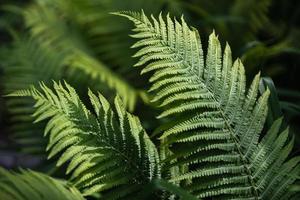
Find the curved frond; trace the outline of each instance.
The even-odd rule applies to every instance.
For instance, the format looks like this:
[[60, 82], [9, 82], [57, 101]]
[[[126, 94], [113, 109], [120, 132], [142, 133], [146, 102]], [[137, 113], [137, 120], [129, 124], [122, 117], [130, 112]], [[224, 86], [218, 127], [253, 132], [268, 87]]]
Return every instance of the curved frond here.
[[101, 94], [96, 95], [89, 91], [89, 97], [93, 107], [93, 111], [88, 110], [78, 97], [74, 89], [67, 84], [54, 83], [54, 90], [50, 89], [42, 83], [40, 91], [34, 88], [13, 93], [11, 96], [32, 96], [36, 102], [34, 115], [36, 123], [47, 119], [49, 120], [45, 129], [45, 134], [49, 139], [47, 150], [49, 151], [49, 158], [61, 153], [57, 162], [57, 166], [68, 163], [67, 173], [72, 173], [71, 179], [75, 186], [83, 191], [86, 196], [95, 192], [103, 192], [103, 199], [114, 199], [128, 197], [141, 189], [145, 183], [146, 184], [154, 178], [160, 177], [159, 157], [156, 148], [147, 135], [139, 122], [138, 118], [126, 112], [124, 107], [119, 97], [115, 97], [115, 105], [113, 108]]
[[299, 176], [299, 157], [289, 158], [293, 142], [288, 136], [288, 131], [280, 131], [281, 120], [277, 120], [266, 135], [260, 140], [267, 113], [268, 90], [258, 98], [259, 73], [254, 79], [249, 89], [246, 88], [246, 82], [244, 66], [239, 59], [232, 62], [230, 47], [227, 43], [223, 55], [219, 40], [214, 32], [210, 35], [206, 57], [204, 55], [199, 34], [197, 30], [188, 26], [182, 17], [180, 23], [176, 19], [172, 20], [169, 15], [164, 19], [161, 14], [157, 20], [151, 15], [152, 21], [144, 13], [130, 12], [120, 12], [115, 14], [123, 16], [134, 22], [135, 26], [133, 37], [140, 40], [133, 46], [141, 48], [136, 54], [140, 59], [136, 66], [145, 66], [142, 72], [153, 72], [150, 81], [154, 83], [150, 90], [156, 94], [153, 101], [158, 102], [164, 111], [159, 117], [167, 118], [172, 121], [164, 127], [164, 131], [161, 138], [172, 153], [163, 160], [165, 170], [170, 170], [177, 167], [182, 167], [186, 169], [170, 177], [171, 182], [178, 183], [189, 190], [200, 198], [234, 199], [287, 199], [291, 193], [288, 189], [289, 185]]
[[48, 176], [40, 173], [27, 170], [21, 170], [21, 173], [17, 173], [8, 171], [0, 167], [0, 198], [4, 200], [51, 200], [55, 199], [60, 200], [84, 200], [83, 196], [80, 193], [76, 188], [70, 185], [64, 181], [55, 179]]

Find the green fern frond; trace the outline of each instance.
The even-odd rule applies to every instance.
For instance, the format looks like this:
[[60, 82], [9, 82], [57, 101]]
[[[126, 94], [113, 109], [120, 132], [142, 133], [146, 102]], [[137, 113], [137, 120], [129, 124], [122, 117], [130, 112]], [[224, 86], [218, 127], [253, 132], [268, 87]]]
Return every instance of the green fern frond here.
[[212, 197], [219, 199], [287, 199], [293, 194], [288, 190], [289, 185], [294, 182], [300, 171], [299, 163], [300, 157], [290, 158], [288, 157], [293, 145], [293, 140], [289, 139], [287, 130], [280, 132], [281, 120], [275, 121], [273, 126], [264, 137], [260, 139], [267, 113], [269, 92], [268, 90], [258, 98], [259, 73], [254, 79], [249, 89], [246, 88], [246, 82], [244, 66], [239, 59], [232, 63], [230, 47], [227, 43], [222, 57], [220, 41], [214, 32], [210, 35], [205, 61], [199, 34], [196, 29], [190, 28], [182, 17], [180, 22], [167, 16], [165, 21], [161, 14], [158, 20], [151, 16], [152, 22], [144, 13], [130, 12], [120, 12], [115, 14], [125, 17], [134, 22], [135, 26], [133, 37], [140, 40], [133, 46], [141, 48], [136, 54], [140, 59], [136, 66], [146, 66], [142, 72], [153, 72], [150, 81], [154, 83], [150, 90], [156, 94], [153, 101], [158, 102], [164, 111], [159, 117], [164, 117], [172, 121], [169, 125], [165, 125], [165, 130], [161, 137], [173, 153], [168, 156], [163, 160], [165, 170], [171, 170], [175, 167], [181, 166], [189, 169], [176, 176], [171, 178], [171, 182], [179, 182], [184, 187], [200, 198]]
[[109, 199], [124, 198], [124, 196], [129, 196], [140, 190], [143, 185], [146, 184], [154, 178], [160, 177], [159, 157], [156, 148], [143, 129], [137, 117], [127, 113], [119, 97], [115, 98], [114, 109], [101, 94], [96, 95], [89, 91], [89, 97], [94, 110], [90, 112], [81, 101], [72, 87], [67, 84], [54, 83], [54, 90], [49, 89], [42, 82], [40, 91], [34, 88], [13, 93], [9, 96], [31, 96], [36, 100], [34, 116], [37, 122], [49, 119], [45, 130], [45, 134], [49, 139], [47, 150], [49, 151], [49, 158], [61, 153], [57, 166], [68, 163], [67, 173], [72, 172], [71, 181], [87, 195], [97, 192], [103, 192], [103, 199]]
[[120, 76], [100, 59], [94, 55], [93, 51], [89, 46], [84, 36], [80, 31], [81, 26], [77, 24], [75, 20], [66, 18], [63, 10], [69, 7], [77, 6], [69, 2], [69, 3], [58, 1], [40, 1], [38, 0], [24, 11], [24, 16], [26, 25], [29, 29], [32, 36], [45, 46], [65, 55], [63, 62], [68, 69], [66, 73], [69, 78], [81, 72], [86, 75], [86, 80], [92, 79], [99, 82], [97, 83], [116, 91], [124, 100], [125, 105], [132, 111], [141, 92], [140, 90], [135, 88], [128, 83], [124, 78]]
[[[4, 67], [3, 74], [1, 81], [4, 86], [4, 93], [7, 94], [13, 91], [28, 88], [30, 84], [36, 85], [39, 81], [50, 82], [50, 80], [58, 80], [65, 79], [72, 83], [76, 83], [77, 89], [87, 85], [91, 88], [101, 90], [103, 92], [113, 89], [117, 91], [130, 111], [134, 110], [138, 98], [145, 96], [145, 91], [135, 88], [93, 55], [87, 48], [87, 42], [83, 40], [83, 36], [78, 34], [78, 30], [72, 27], [74, 19], [69, 27], [66, 19], [61, 19], [59, 14], [56, 10], [57, 6], [64, 10], [76, 3], [67, 1], [37, 1], [30, 4], [29, 8], [23, 9], [25, 20], [27, 24], [32, 32], [32, 36], [27, 36], [16, 38], [12, 45], [2, 53], [1, 65]], [[9, 111], [9, 115], [10, 131], [23, 152], [28, 153], [42, 154], [46, 141], [41, 138], [42, 129], [40, 125], [32, 125], [32, 119], [31, 115], [33, 112], [31, 99], [15, 99], [7, 98], [5, 102]]]
[[60, 200], [84, 200], [83, 196], [80, 193], [75, 187], [71, 186], [64, 181], [55, 179], [43, 174], [35, 172], [28, 170], [21, 170], [21, 173], [17, 173], [8, 171], [0, 167], [0, 198], [4, 200], [51, 200], [55, 199]]
[[[52, 79], [57, 80], [62, 78], [62, 73], [60, 73], [63, 69], [63, 54], [59, 54], [51, 49], [43, 47], [38, 41], [28, 36], [17, 38], [13, 43], [13, 44], [5, 49], [5, 54], [6, 56], [1, 59], [1, 64], [3, 67], [3, 76], [0, 81], [3, 85], [4, 94], [8, 94], [17, 90], [26, 89], [31, 85], [37, 84], [41, 80], [48, 82]], [[20, 100], [15, 98], [5, 98], [5, 104], [8, 108], [9, 116], [9, 122], [10, 124], [9, 129], [18, 145], [21, 147], [21, 151], [28, 153], [36, 153], [40, 154], [43, 150], [46, 142], [39, 133], [42, 133], [42, 127], [39, 125], [32, 125], [33, 119], [31, 115], [34, 111], [32, 107], [34, 100], [25, 98]]]

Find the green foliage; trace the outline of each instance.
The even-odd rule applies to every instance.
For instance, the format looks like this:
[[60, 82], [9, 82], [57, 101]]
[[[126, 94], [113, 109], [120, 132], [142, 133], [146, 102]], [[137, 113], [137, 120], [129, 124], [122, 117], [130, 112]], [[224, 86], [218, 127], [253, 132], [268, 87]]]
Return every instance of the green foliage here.
[[[2, 60], [5, 75], [1, 81], [4, 87], [4, 93], [8, 94], [17, 90], [26, 89], [32, 84], [36, 84], [41, 80], [45, 80], [49, 81], [50, 79], [59, 80], [63, 78], [61, 72], [63, 68], [62, 57], [63, 59], [63, 54], [58, 54], [51, 49], [41, 46], [38, 41], [28, 37], [16, 39], [12, 47], [8, 47], [5, 49], [7, 56], [6, 58]], [[32, 126], [33, 119], [31, 115], [35, 111], [32, 107], [33, 103], [32, 99], [25, 99], [7, 98], [5, 103], [10, 113], [10, 121], [11, 125], [9, 130], [14, 134], [13, 136], [16, 142], [22, 146], [22, 151], [29, 153], [40, 153], [44, 151], [45, 141], [40, 139], [43, 127], [39, 125]]]
[[[118, 22], [115, 17], [111, 16], [107, 10], [115, 9], [117, 2], [110, 3], [105, 1], [96, 3], [89, 1], [82, 0], [70, 1], [44, 1], [36, 0], [23, 9], [11, 6], [5, 6], [6, 10], [16, 13], [23, 17], [25, 28], [29, 30], [22, 37], [23, 33], [18, 34], [12, 31], [13, 42], [5, 47], [1, 48], [0, 58], [4, 76], [0, 78], [3, 86], [3, 93], [7, 94], [13, 91], [27, 88], [32, 84], [36, 86], [40, 80], [48, 83], [52, 80], [59, 80], [64, 79], [74, 84], [79, 91], [83, 90], [87, 87], [99, 90], [110, 98], [109, 94], [115, 90], [122, 98], [125, 105], [132, 112], [135, 108], [138, 100], [141, 96], [147, 100], [146, 94], [140, 86], [143, 84], [133, 84], [126, 79], [134, 74], [131, 69], [132, 60], [130, 57], [131, 51], [123, 51], [128, 48], [131, 42], [126, 39], [126, 24]], [[43, 150], [45, 146], [45, 142], [42, 138], [42, 126], [32, 125], [32, 100], [21, 100], [8, 98], [6, 103], [9, 115], [9, 129], [22, 152], [39, 154], [43, 154]], [[108, 23], [107, 17], [113, 19], [114, 23]], [[121, 54], [127, 60], [122, 59]], [[138, 83], [135, 79], [133, 83]], [[121, 40], [125, 45], [120, 43]], [[135, 86], [139, 85], [139, 89]], [[107, 55], [111, 53], [114, 55]]]
[[[56, 1], [51, 3], [47, 1], [41, 1], [37, 0], [36, 3], [24, 11], [24, 16], [26, 25], [30, 30], [31, 34], [45, 46], [52, 49], [60, 54], [64, 54], [63, 63], [70, 68], [68, 77], [72, 77], [74, 73], [78, 73], [83, 72], [87, 75], [86, 79], [92, 78], [99, 81], [98, 84], [104, 84], [108, 87], [117, 91], [119, 95], [123, 98], [126, 105], [133, 111], [139, 92], [137, 91], [122, 78], [116, 74], [106, 65], [100, 60], [95, 57], [94, 52], [89, 49], [88, 43], [80, 32], [80, 27], [75, 21], [69, 21], [68, 16], [63, 16], [64, 11], [67, 12], [64, 8], [69, 8], [67, 0], [66, 2]], [[75, 7], [77, 5], [73, 3]]]
[[21, 173], [9, 172], [0, 167], [0, 198], [4, 200], [30, 200], [34, 199], [37, 200], [41, 199], [46, 200], [50, 200], [54, 199], [61, 200], [84, 200], [79, 191], [75, 187], [71, 186], [66, 182], [58, 179], [54, 179], [46, 175], [28, 170], [21, 170]]
[[72, 172], [71, 181], [87, 195], [96, 192], [105, 191], [103, 199], [112, 199], [128, 197], [141, 189], [142, 186], [153, 179], [160, 177], [160, 171], [158, 154], [156, 148], [147, 135], [141, 126], [138, 118], [126, 112], [122, 103], [119, 97], [115, 97], [115, 107], [113, 108], [102, 95], [98, 94], [98, 97], [89, 90], [89, 97], [94, 109], [92, 112], [88, 110], [78, 97], [74, 89], [67, 84], [64, 86], [60, 83], [54, 83], [54, 91], [53, 91], [41, 83], [41, 92], [35, 89], [18, 91], [9, 96], [31, 96], [36, 100], [34, 116], [37, 122], [47, 119], [50, 119], [45, 128], [45, 135], [50, 137], [47, 148], [50, 158], [59, 153], [62, 153], [57, 162], [57, 167], [68, 162], [67, 174]]
[[275, 199], [287, 199], [293, 194], [288, 192], [288, 185], [296, 180], [299, 173], [299, 156], [288, 160], [288, 156], [292, 149], [293, 140], [288, 139], [288, 130], [280, 132], [281, 120], [276, 120], [268, 133], [260, 141], [260, 137], [267, 114], [269, 90], [263, 93], [261, 97], [257, 98], [259, 81], [259, 73], [255, 78], [246, 93], [246, 81], [244, 67], [238, 58], [232, 65], [231, 51], [229, 45], [227, 44], [222, 57], [221, 46], [215, 33], [210, 34], [205, 63], [199, 35], [197, 30], [189, 28], [183, 18], [180, 22], [171, 19], [168, 14], [166, 23], [160, 14], [159, 21], [151, 16], [153, 23], [143, 13], [127, 12], [115, 13], [126, 17], [135, 23], [135, 34], [131, 36], [140, 40], [132, 46], [141, 48], [134, 56], [142, 57], [136, 66], [146, 65], [142, 73], [154, 71], [149, 81], [154, 83], [150, 89], [155, 95], [152, 101], [158, 102], [163, 111], [158, 117], [162, 118], [166, 117], [171, 119], [170, 123], [164, 127], [164, 132], [160, 138], [165, 140], [162, 145], [168, 145], [172, 153], [164, 159], [164, 168], [169, 169], [176, 167], [182, 167], [186, 168], [169, 178], [171, 182], [178, 183], [201, 198], [207, 197], [226, 198]]
[[[0, 100], [0, 133], [4, 132], [4, 146], [1, 133], [0, 144], [0, 164], [2, 164], [3, 150], [21, 151], [28, 154], [48, 154], [50, 166], [42, 161], [35, 169], [47, 174], [21, 170], [19, 174], [0, 169], [0, 199], [84, 199], [129, 199], [299, 199], [299, 184], [300, 170], [298, 122], [299, 114], [299, 93], [297, 89], [297, 61], [295, 57], [300, 53], [297, 42], [299, 32], [296, 20], [298, 10], [295, 2], [263, 0], [138, 0], [34, 0], [17, 2], [9, 1], [15, 5], [0, 7], [8, 12], [0, 12], [0, 94], [12, 94]], [[155, 16], [148, 17], [142, 12], [115, 12], [121, 10], [138, 10], [142, 8]], [[135, 23], [134, 34], [129, 38], [131, 26], [130, 21]], [[271, 76], [276, 84], [283, 88], [277, 91], [271, 79], [263, 76]], [[126, 21], [110, 14], [111, 12], [130, 19]], [[201, 31], [202, 44], [198, 31], [187, 24], [195, 25]], [[164, 11], [172, 12], [175, 17], [163, 16]], [[233, 61], [232, 55], [242, 57]], [[63, 177], [66, 181], [49, 177]], [[228, 44], [224, 45], [226, 40], [230, 43], [233, 53]], [[139, 51], [132, 57], [136, 47]], [[141, 67], [141, 73], [146, 76], [138, 76]], [[135, 113], [138, 118], [125, 110]], [[52, 81], [53, 87], [47, 87]], [[14, 166], [23, 166], [17, 162]], [[220, 33], [220, 40], [215, 32]]]

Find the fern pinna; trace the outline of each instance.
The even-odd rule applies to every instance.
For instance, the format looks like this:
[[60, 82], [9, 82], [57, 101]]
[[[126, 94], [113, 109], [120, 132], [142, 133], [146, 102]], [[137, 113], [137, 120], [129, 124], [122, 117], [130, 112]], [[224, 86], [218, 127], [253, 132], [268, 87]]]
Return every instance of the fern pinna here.
[[221, 44], [214, 32], [210, 35], [205, 62], [200, 37], [197, 30], [188, 26], [182, 17], [180, 22], [171, 19], [168, 14], [166, 22], [160, 14], [158, 21], [151, 15], [152, 21], [142, 12], [119, 12], [115, 15], [123, 16], [134, 22], [135, 26], [133, 37], [140, 40], [132, 46], [140, 49], [134, 56], [141, 57], [136, 66], [145, 66], [141, 73], [153, 72], [150, 80], [153, 84], [149, 91], [155, 93], [152, 101], [158, 102], [163, 111], [157, 118], [168, 118], [171, 122], [163, 127], [164, 131], [160, 138], [163, 142], [161, 146], [169, 148], [169, 152], [162, 161], [164, 163], [163, 170], [172, 172], [169, 178], [171, 182], [179, 184], [200, 198], [212, 197], [216, 199], [288, 199], [294, 194], [288, 190], [290, 184], [294, 182], [300, 172], [299, 157], [289, 158], [294, 141], [288, 137], [288, 130], [280, 131], [281, 119], [277, 120], [265, 136], [261, 135], [267, 113], [267, 107], [269, 92], [268, 90], [258, 98], [259, 73], [254, 79], [249, 89], [246, 89], [246, 83], [244, 66], [239, 59], [232, 63], [230, 47], [227, 43], [222, 57]]
[[142, 128], [138, 118], [126, 112], [124, 107], [119, 97], [115, 97], [115, 107], [113, 108], [101, 94], [96, 95], [89, 91], [89, 96], [94, 109], [93, 111], [89, 111], [81, 101], [72, 87], [67, 84], [54, 83], [55, 93], [42, 83], [40, 91], [34, 88], [27, 90], [21, 90], [10, 95], [13, 96], [31, 96], [36, 100], [34, 117], [36, 117], [36, 122], [41, 121], [46, 119], [50, 119], [45, 129], [45, 135], [49, 135], [49, 141], [47, 150], [50, 150], [49, 157], [52, 157], [61, 152], [62, 154], [57, 162], [57, 167], [68, 162], [67, 174], [72, 172], [71, 180], [77, 188], [81, 189], [86, 196], [96, 192], [103, 192], [103, 199], [114, 199], [127, 197], [136, 193], [146, 184], [155, 178], [160, 178], [160, 171], [158, 154], [156, 148]]

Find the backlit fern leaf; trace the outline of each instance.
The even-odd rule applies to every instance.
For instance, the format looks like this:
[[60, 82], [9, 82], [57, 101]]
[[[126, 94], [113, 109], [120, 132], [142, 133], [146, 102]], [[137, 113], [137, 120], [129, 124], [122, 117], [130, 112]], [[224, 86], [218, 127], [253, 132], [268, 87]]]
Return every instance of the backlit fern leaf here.
[[80, 193], [76, 188], [67, 184], [67, 182], [61, 180], [57, 180], [43, 174], [27, 170], [21, 170], [21, 173], [10, 172], [0, 167], [0, 198], [4, 200], [33, 200], [31, 199], [40, 200], [50, 200], [54, 199], [61, 200], [84, 200], [83, 196]]
[[94, 109], [92, 112], [85, 107], [77, 95], [74, 89], [67, 84], [54, 83], [54, 90], [50, 89], [41, 83], [41, 92], [34, 88], [13, 93], [12, 96], [32, 96], [36, 102], [35, 106], [36, 110], [34, 116], [37, 122], [47, 119], [49, 120], [45, 129], [45, 133], [49, 138], [47, 150], [49, 151], [49, 158], [61, 153], [62, 154], [57, 162], [57, 166], [68, 163], [67, 173], [72, 172], [71, 181], [87, 195], [96, 192], [101, 192], [103, 199], [111, 199], [124, 198], [129, 196], [140, 190], [143, 185], [160, 176], [159, 160], [156, 148], [143, 129], [137, 117], [126, 112], [124, 107], [121, 102], [119, 97], [115, 97], [115, 104], [114, 109], [101, 94], [96, 95], [89, 91], [89, 96]]
[[267, 102], [269, 94], [268, 90], [258, 98], [259, 73], [254, 79], [249, 89], [246, 89], [246, 83], [244, 67], [238, 58], [232, 65], [231, 50], [227, 43], [222, 57], [221, 45], [215, 33], [210, 34], [205, 63], [200, 37], [197, 30], [190, 28], [182, 18], [180, 22], [171, 19], [169, 14], [165, 21], [161, 14], [158, 20], [151, 16], [151, 22], [144, 13], [128, 12], [114, 13], [123, 16], [134, 22], [135, 26], [133, 37], [140, 39], [133, 47], [141, 48], [136, 54], [140, 59], [136, 66], [146, 65], [142, 72], [153, 72], [150, 81], [154, 83], [150, 91], [154, 92], [155, 96], [153, 100], [159, 103], [164, 111], [159, 117], [167, 117], [172, 121], [165, 129], [161, 137], [173, 153], [164, 159], [164, 168], [170, 170], [174, 167], [183, 166], [189, 168], [178, 175], [171, 177], [171, 181], [175, 183], [179, 181], [182, 186], [188, 189], [200, 198], [212, 197], [220, 199], [289, 199], [293, 192], [288, 192], [288, 186], [295, 181], [300, 172], [299, 157], [288, 158], [294, 142], [289, 139], [287, 130], [280, 132], [281, 120], [275, 121], [273, 126], [264, 137], [260, 139], [267, 112]]

